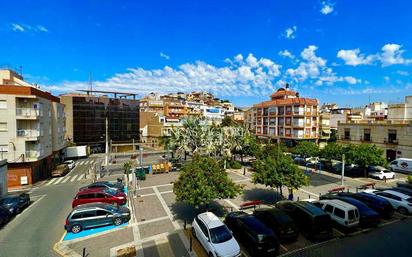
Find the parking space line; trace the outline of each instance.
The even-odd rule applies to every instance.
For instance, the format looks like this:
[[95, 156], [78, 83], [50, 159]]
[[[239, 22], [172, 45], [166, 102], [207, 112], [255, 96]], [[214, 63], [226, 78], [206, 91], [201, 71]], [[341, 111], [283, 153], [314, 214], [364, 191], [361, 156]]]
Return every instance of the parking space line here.
[[280, 246], [284, 251], [288, 252], [289, 251], [284, 245], [280, 244]]
[[71, 177], [72, 176], [65, 176], [61, 183], [66, 183]]
[[58, 178], [52, 178], [46, 185], [46, 186], [54, 183], [57, 179]]
[[84, 174], [82, 174], [78, 177], [77, 181], [78, 181], [82, 180]]
[[341, 236], [344, 236], [345, 234], [334, 228], [331, 228], [336, 232]]
[[228, 199], [224, 199], [224, 201], [237, 210], [239, 210], [239, 207], [233, 203], [233, 202]]
[[66, 177], [62, 177], [58, 178], [55, 182], [55, 183], [52, 184], [57, 185], [58, 184]]
[[78, 175], [74, 175], [70, 181], [71, 182], [72, 182], [76, 179]]
[[162, 206], [172, 223], [175, 229], [179, 229], [180, 227], [177, 222], [173, 219], [173, 216], [170, 210], [165, 201], [161, 195], [157, 187], [154, 187], [153, 189], [160, 202]]
[[309, 194], [318, 198], [319, 198], [319, 195], [316, 194], [305, 190], [303, 189], [297, 189], [305, 193]]
[[164, 194], [173, 193], [173, 190], [169, 190], [171, 191], [166, 191], [160, 192], [160, 194]]
[[142, 221], [136, 223], [139, 225], [147, 224], [149, 223], [161, 221], [166, 219], [170, 219], [169, 218], [168, 216], [164, 216], [162, 217], [161, 217], [153, 219]]

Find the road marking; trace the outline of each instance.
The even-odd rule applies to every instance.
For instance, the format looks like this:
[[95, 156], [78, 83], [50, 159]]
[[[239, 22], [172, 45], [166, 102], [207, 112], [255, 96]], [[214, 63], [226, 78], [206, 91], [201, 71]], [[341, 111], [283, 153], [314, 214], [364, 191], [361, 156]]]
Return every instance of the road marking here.
[[82, 180], [83, 179], [83, 175], [85, 174], [83, 174], [79, 176], [77, 180], [78, 181]]
[[46, 186], [54, 183], [56, 179], [57, 181], [57, 178], [56, 178], [54, 178], [50, 180], [46, 185]]
[[172, 223], [175, 229], [179, 229], [180, 227], [178, 223], [173, 219], [173, 216], [170, 210], [165, 201], [161, 195], [157, 187], [154, 187], [153, 189], [161, 204], [165, 211]]
[[224, 201], [234, 208], [235, 210], [239, 210], [239, 207], [233, 203], [233, 202], [228, 199], [224, 199]]
[[281, 243], [280, 246], [284, 251], [288, 252], [288, 250], [285, 246], [284, 247]]
[[305, 190], [303, 189], [297, 189], [299, 190], [306, 193], [316, 197], [319, 198], [319, 195], [313, 193]]
[[72, 182], [76, 179], [78, 175], [74, 175], [70, 181], [71, 182]]
[[165, 217], [161, 217], [153, 219], [142, 221], [136, 223], [139, 225], [141, 225], [149, 223], [161, 221], [166, 219], [170, 219], [169, 218], [168, 216], [163, 216]]
[[55, 183], [52, 184], [56, 185], [59, 184], [64, 178], [65, 177], [61, 177], [57, 179]]
[[84, 161], [79, 161], [78, 163], [79, 167], [81, 165], [83, 165]]
[[62, 183], [65, 183], [72, 177], [70, 176], [65, 176], [64, 178], [66, 179], [62, 180], [61, 184]]

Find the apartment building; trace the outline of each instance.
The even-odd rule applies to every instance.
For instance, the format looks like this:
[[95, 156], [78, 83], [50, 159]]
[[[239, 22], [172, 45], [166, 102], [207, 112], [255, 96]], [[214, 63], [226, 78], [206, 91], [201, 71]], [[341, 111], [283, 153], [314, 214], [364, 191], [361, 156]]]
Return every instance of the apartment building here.
[[278, 142], [284, 142], [289, 145], [294, 145], [297, 140], [312, 140], [317, 141], [319, 137], [319, 124], [318, 105], [319, 103], [317, 99], [303, 98], [299, 96], [299, 93], [289, 89], [287, 84], [285, 88], [281, 88], [271, 95], [271, 100], [254, 105], [254, 110], [256, 110], [256, 121], [255, 125], [256, 129], [255, 133], [259, 138], [266, 139], [272, 139]]
[[[65, 94], [60, 96], [61, 102], [65, 104], [66, 126], [66, 138], [71, 141], [79, 145], [87, 145], [91, 146], [92, 151], [100, 152], [104, 151], [106, 128], [106, 115], [108, 120], [108, 131], [110, 141], [114, 143], [127, 143], [136, 142], [140, 139], [139, 132], [139, 101], [135, 99], [135, 94], [104, 91], [95, 91], [83, 90], [87, 93], [73, 93]], [[133, 99], [125, 98], [129, 96]]]
[[174, 128], [182, 126], [180, 119], [170, 117], [166, 117], [155, 112], [140, 112], [140, 126], [141, 142], [147, 146], [152, 147], [150, 148], [158, 149], [162, 148], [161, 141], [164, 136], [170, 136]]
[[[60, 162], [62, 155], [62, 151], [66, 144], [64, 136], [65, 128], [64, 105], [60, 103], [60, 99], [47, 92], [42, 91], [32, 86], [24, 86], [20, 83], [9, 83], [6, 85], [0, 85], [0, 149], [1, 153], [0, 158], [8, 160], [8, 186], [12, 187], [31, 184], [49, 177], [54, 167]], [[10, 82], [23, 79], [21, 77], [5, 79]], [[13, 76], [13, 72], [7, 74]]]
[[338, 128], [338, 141], [342, 143], [352, 143], [356, 144], [367, 143], [375, 144], [384, 150], [384, 154], [388, 161], [401, 157], [412, 158], [412, 96], [407, 96], [404, 103], [388, 105], [388, 111], [387, 120], [375, 120], [371, 119], [367, 120], [351, 120], [353, 121], [340, 122]]
[[256, 128], [255, 130], [256, 124], [256, 109], [252, 107], [247, 109], [246, 109], [244, 113], [244, 124], [245, 128], [249, 130], [252, 134], [255, 134]]

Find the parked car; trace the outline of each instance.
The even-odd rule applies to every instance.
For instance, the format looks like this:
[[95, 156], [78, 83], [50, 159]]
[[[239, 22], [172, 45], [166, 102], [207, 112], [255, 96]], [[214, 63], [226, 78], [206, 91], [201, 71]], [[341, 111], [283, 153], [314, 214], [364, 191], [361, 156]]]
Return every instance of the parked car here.
[[334, 199], [329, 200], [320, 200], [319, 202], [320, 206], [325, 212], [329, 213], [332, 219], [338, 224], [347, 228], [351, 228], [355, 227], [359, 225], [359, 213], [358, 209], [354, 206], [340, 200]]
[[358, 209], [360, 217], [360, 225], [364, 227], [373, 227], [377, 226], [380, 222], [380, 217], [378, 213], [368, 206], [360, 201], [354, 198], [346, 196], [342, 196], [337, 194], [328, 194], [320, 197], [321, 200], [328, 199], [336, 199], [345, 202], [354, 206]]
[[362, 192], [354, 194], [352, 193], [339, 193], [339, 195], [346, 196], [353, 198], [360, 201], [378, 213], [381, 217], [386, 218], [391, 218], [394, 212], [394, 211], [391, 204], [386, 199], [370, 194], [363, 192]]
[[119, 182], [114, 183], [106, 181], [98, 181], [87, 186], [80, 188], [80, 191], [82, 191], [87, 189], [102, 188], [100, 189], [105, 188], [117, 190], [121, 192], [124, 192], [124, 187], [123, 183]]
[[93, 203], [97, 202], [113, 204], [114, 205], [122, 205], [126, 204], [126, 194], [122, 192], [116, 191], [118, 190], [106, 189], [96, 188], [94, 189], [88, 189], [81, 191], [79, 191], [75, 197], [72, 202], [72, 208], [82, 204]]
[[316, 240], [321, 240], [328, 239], [332, 237], [332, 228], [331, 219], [330, 215], [325, 212], [320, 208], [308, 202], [280, 201], [276, 203], [276, 207], [284, 211], [295, 221], [299, 228], [302, 233], [309, 238]]
[[194, 237], [198, 239], [200, 243], [210, 257], [237, 257], [241, 255], [241, 252], [239, 244], [233, 236], [232, 233], [222, 221], [211, 212], [206, 212], [200, 214], [196, 216], [192, 224], [192, 233]]
[[401, 188], [405, 188], [412, 189], [412, 184], [404, 182], [397, 182], [397, 187]]
[[273, 231], [267, 227], [260, 220], [255, 217], [251, 215], [241, 211], [232, 212], [227, 215], [224, 222], [233, 233], [234, 237], [240, 242], [244, 245], [248, 252], [252, 256], [276, 256], [279, 249], [279, 242]]
[[407, 195], [411, 197], [412, 197], [412, 189], [404, 187], [394, 187], [392, 188], [391, 189], [391, 190], [399, 192]]
[[278, 238], [282, 241], [295, 241], [299, 234], [299, 230], [296, 224], [290, 216], [286, 214], [286, 212], [280, 209], [274, 208], [261, 208], [254, 211], [253, 215], [266, 225], [266, 226], [274, 231]]
[[412, 198], [409, 196], [405, 194], [396, 191], [390, 190], [384, 190], [382, 191], [378, 190], [371, 189], [363, 191], [366, 193], [373, 194], [382, 198], [386, 199], [392, 205], [393, 209], [397, 210], [399, 213], [404, 214], [411, 214], [412, 212]]
[[30, 196], [26, 193], [20, 193], [22, 194], [10, 195], [6, 196], [0, 199], [0, 205], [7, 209], [12, 215], [16, 215], [22, 211], [25, 208], [30, 205]]
[[370, 166], [368, 167], [369, 177], [370, 177], [383, 180], [388, 179], [394, 179], [395, 177], [395, 173], [381, 166]]
[[70, 170], [67, 164], [61, 164], [57, 166], [52, 172], [51, 176], [53, 177], [57, 177], [66, 175]]
[[63, 163], [67, 165], [70, 170], [72, 170], [75, 166], [75, 162], [72, 160], [67, 160], [63, 162]]
[[130, 220], [130, 210], [125, 207], [101, 203], [92, 203], [80, 205], [74, 208], [66, 218], [65, 229], [66, 231], [74, 233], [78, 233], [83, 230], [89, 228], [108, 225], [115, 225], [117, 226]]
[[393, 171], [403, 172], [408, 173], [412, 173], [412, 159], [402, 158], [400, 158], [393, 161], [389, 164], [389, 168]]
[[8, 223], [9, 221], [12, 217], [12, 215], [9, 210], [1, 206], [0, 207], [0, 226], [2, 226]]

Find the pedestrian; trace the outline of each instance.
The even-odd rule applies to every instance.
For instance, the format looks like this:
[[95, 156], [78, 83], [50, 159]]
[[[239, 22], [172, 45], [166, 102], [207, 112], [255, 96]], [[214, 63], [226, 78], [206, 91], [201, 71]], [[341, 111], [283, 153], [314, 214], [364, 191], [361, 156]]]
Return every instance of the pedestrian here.
[[383, 177], [385, 184], [387, 181], [387, 180], [386, 176]]

